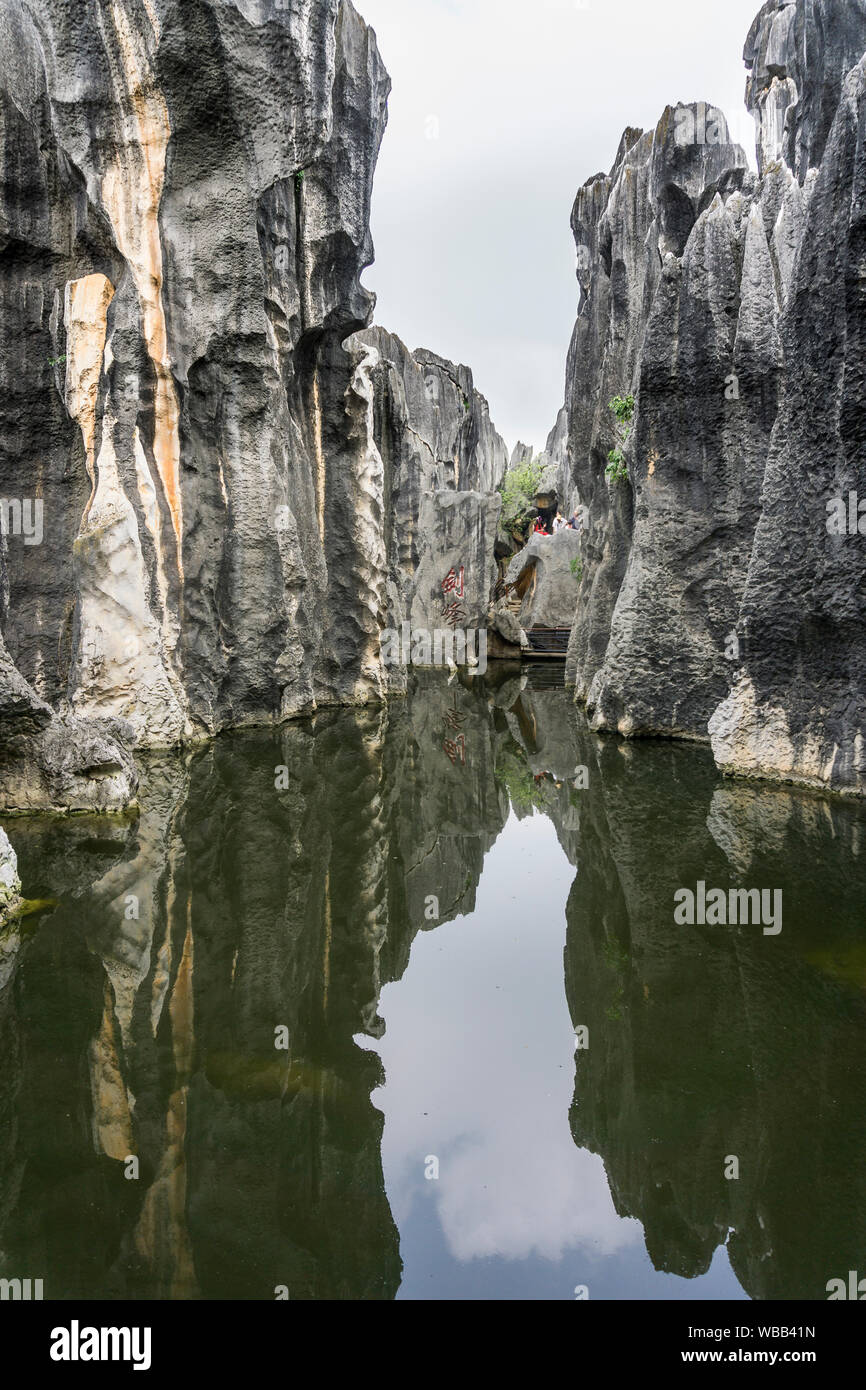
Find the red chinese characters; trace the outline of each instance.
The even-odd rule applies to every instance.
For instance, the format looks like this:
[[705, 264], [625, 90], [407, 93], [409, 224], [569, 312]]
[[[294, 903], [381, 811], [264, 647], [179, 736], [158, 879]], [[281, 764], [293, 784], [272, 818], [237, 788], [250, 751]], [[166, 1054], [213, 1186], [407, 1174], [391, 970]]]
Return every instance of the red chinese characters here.
[[445, 594], [453, 593], [459, 598], [465, 597], [464, 584], [465, 567], [461, 565], [458, 572], [453, 566], [442, 582], [442, 589]]
[[443, 745], [443, 749], [454, 766], [459, 761], [464, 766], [466, 762], [466, 755], [465, 738], [462, 734], [454, 741], [446, 739]]
[[453, 596], [450, 603], [446, 602], [443, 611], [443, 616], [446, 622], [452, 629], [456, 629], [465, 621], [466, 611], [462, 604], [456, 601], [465, 597], [465, 567], [461, 564], [458, 570], [452, 567], [441, 584], [442, 591], [446, 601], [449, 595]]

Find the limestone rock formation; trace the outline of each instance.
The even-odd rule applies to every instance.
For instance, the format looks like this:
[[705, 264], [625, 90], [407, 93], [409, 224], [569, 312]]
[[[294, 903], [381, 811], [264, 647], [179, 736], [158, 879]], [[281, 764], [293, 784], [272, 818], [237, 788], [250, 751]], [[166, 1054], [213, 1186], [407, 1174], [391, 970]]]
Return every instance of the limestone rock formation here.
[[803, 184], [809, 170], [819, 167], [836, 113], [842, 82], [866, 49], [866, 1], [856, 0], [767, 0], [752, 25], [743, 54], [749, 73], [745, 100], [757, 124], [757, 149], [760, 172], [774, 161], [784, 161]]
[[519, 659], [521, 649], [529, 649], [530, 643], [525, 631], [521, 624], [519, 610], [509, 596], [505, 595], [492, 604], [488, 617], [489, 642], [493, 642], [492, 655], [499, 659]]
[[[578, 194], [572, 221], [578, 251], [579, 309], [567, 370], [568, 453], [578, 494], [586, 508], [585, 565], [566, 672], [596, 729], [712, 740], [718, 764], [727, 771], [860, 792], [866, 790], [864, 743], [863, 561], [857, 535], [830, 533], [827, 511], [852, 515], [865, 491], [863, 434], [864, 358], [861, 247], [863, 64], [866, 41], [866, 4], [769, 0], [746, 41], [747, 101], [756, 118], [759, 176], [749, 173], [742, 150], [730, 143], [723, 115], [702, 103], [668, 109], [654, 132], [626, 131], [610, 176], [596, 175]], [[617, 395], [635, 397], [633, 429], [623, 451], [627, 477], [606, 476], [608, 454], [618, 441], [609, 402]]]
[[548, 437], [545, 450], [539, 455], [530, 445], [520, 442], [513, 448], [508, 467], [509, 473], [535, 463], [537, 480], [533, 497], [533, 509], [527, 518], [518, 518], [518, 525], [509, 525], [511, 518], [504, 514], [500, 526], [498, 554], [501, 559], [509, 561], [530, 537], [534, 516], [539, 513], [551, 525], [558, 511], [569, 517], [578, 504], [579, 498], [572, 479], [572, 473], [568, 451], [568, 412], [564, 407], [559, 414], [556, 425]]
[[[350, 346], [364, 346], [368, 351], [368, 370], [372, 391], [374, 440], [383, 461], [385, 540], [394, 598], [389, 626], [396, 627], [412, 612], [419, 567], [428, 541], [421, 519], [428, 494], [447, 491], [492, 494], [503, 477], [508, 461], [506, 445], [491, 423], [487, 400], [476, 390], [470, 370], [422, 349], [411, 353], [398, 337], [375, 326], [350, 339]], [[485, 569], [486, 558], [472, 556], [470, 560]], [[464, 563], [474, 542], [470, 531]]]
[[540, 457], [545, 467], [545, 472], [541, 486], [547, 486], [556, 492], [558, 507], [563, 516], [569, 518], [580, 504], [580, 497], [573, 480], [570, 456], [568, 450], [568, 412], [564, 406], [560, 411], [555, 425], [548, 437], [545, 448]]
[[508, 467], [509, 471], [524, 467], [532, 463], [535, 456], [535, 452], [532, 446], [521, 441], [518, 441], [512, 450], [511, 454], [508, 461]]
[[20, 902], [21, 883], [18, 874], [17, 857], [4, 830], [0, 826], [0, 924]]
[[535, 626], [561, 628], [571, 627], [580, 577], [581, 543], [579, 532], [566, 527], [552, 535], [534, 534], [524, 549], [510, 563], [505, 577], [507, 586], [516, 586], [516, 593], [521, 599], [519, 622], [524, 630]]
[[132, 753], [133, 729], [124, 720], [108, 717], [82, 718], [68, 711], [57, 714], [34, 692], [13, 665], [0, 634], [0, 809], [6, 812], [53, 811], [118, 811], [134, 801], [138, 778]]
[[[725, 464], [725, 451], [736, 454], [739, 441], [725, 439], [726, 380], [733, 368], [746, 230], [740, 188], [747, 176], [745, 154], [730, 142], [724, 115], [702, 103], [667, 109], [654, 133], [626, 132], [610, 179], [595, 179], [579, 194], [572, 223], [581, 253], [581, 305], [570, 356], [570, 444], [581, 498], [587, 506], [586, 564], [569, 657], [579, 696], [587, 701], [596, 724], [626, 732], [698, 732], [725, 691], [724, 643], [716, 653], [706, 614], [728, 574], [727, 543], [731, 529], [754, 527], [755, 515], [741, 523], [739, 509], [757, 506], [756, 487], [744, 487], [735, 461]], [[628, 481], [612, 480], [606, 474], [608, 454], [617, 442], [610, 400], [630, 394], [639, 397], [634, 433], [627, 449]], [[683, 708], [693, 685], [710, 681], [701, 712]], [[704, 552], [699, 588], [690, 562], [693, 552]], [[728, 632], [737, 618], [735, 597], [720, 624]], [[719, 519], [729, 493], [728, 519]]]
[[631, 490], [609, 488], [604, 474], [608, 453], [614, 446], [613, 420], [605, 405], [617, 394], [624, 394], [633, 385], [643, 330], [645, 296], [650, 296], [658, 277], [658, 253], [645, 247], [653, 217], [649, 194], [650, 160], [654, 136], [630, 129], [625, 132], [611, 175], [596, 175], [579, 190], [570, 219], [576, 243], [580, 303], [566, 368], [566, 407], [568, 418], [568, 444], [575, 483], [585, 510], [584, 546], [585, 562], [584, 586], [575, 616], [567, 673], [575, 682], [578, 696], [584, 699], [606, 650], [613, 610], [625, 570], [632, 520]]
[[771, 439], [762, 504], [737, 631], [743, 662], [732, 691], [715, 712], [709, 725], [716, 760], [727, 772], [787, 780], [859, 794], [866, 794], [866, 596], [863, 521], [857, 510], [866, 494], [866, 295], [863, 260], [866, 137], [866, 57], [847, 78], [809, 205], [781, 331], [786, 370], [785, 393]]
[[41, 502], [45, 513], [42, 545], [9, 537], [2, 627], [15, 667], [43, 701], [86, 715], [120, 716], [131, 721], [140, 744], [161, 745], [252, 721], [275, 720], [331, 702], [363, 702], [388, 690], [378, 645], [389, 607], [382, 462], [375, 444], [363, 353], [342, 344], [369, 321], [372, 298], [359, 281], [372, 256], [368, 210], [389, 85], [373, 35], [347, 0], [288, 6], [280, 0], [140, 0], [114, 7], [97, 0], [0, 0], [4, 40], [0, 54], [0, 247], [5, 261], [0, 310], [0, 496]]
[[494, 550], [501, 500], [497, 494], [442, 491], [425, 496], [420, 518], [422, 546], [411, 610], [411, 627], [431, 632], [449, 628], [475, 632], [485, 627], [489, 603], [496, 577]]

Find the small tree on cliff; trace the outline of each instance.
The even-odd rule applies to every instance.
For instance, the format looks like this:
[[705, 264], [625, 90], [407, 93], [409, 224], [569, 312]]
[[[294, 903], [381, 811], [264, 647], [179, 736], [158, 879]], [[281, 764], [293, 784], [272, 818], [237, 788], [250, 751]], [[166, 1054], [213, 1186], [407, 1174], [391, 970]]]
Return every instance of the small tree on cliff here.
[[544, 472], [544, 465], [541, 459], [537, 458], [508, 471], [497, 489], [502, 497], [502, 511], [500, 519], [500, 528], [507, 534], [523, 529], [529, 519], [534, 506], [534, 500]]
[[609, 408], [614, 414], [616, 421], [615, 433], [617, 440], [616, 446], [609, 452], [606, 476], [610, 482], [629, 481], [628, 467], [624, 454], [625, 447], [632, 433], [635, 402], [634, 395], [618, 396], [609, 402]]

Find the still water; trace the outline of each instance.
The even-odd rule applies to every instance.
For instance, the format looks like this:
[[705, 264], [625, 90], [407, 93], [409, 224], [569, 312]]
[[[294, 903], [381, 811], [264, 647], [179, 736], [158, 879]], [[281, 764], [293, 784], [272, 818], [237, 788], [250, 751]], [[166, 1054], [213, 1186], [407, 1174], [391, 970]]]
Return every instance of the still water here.
[[[386, 709], [326, 712], [278, 730], [225, 736], [203, 750], [147, 762], [138, 818], [7, 821], [31, 911], [0, 938], [0, 1277], [43, 1279], [45, 1298], [575, 1299], [827, 1298], [827, 1281], [866, 1268], [866, 811], [847, 802], [721, 779], [706, 749], [663, 743], [625, 744], [593, 735], [564, 693], [513, 672], [469, 686], [432, 677]], [[697, 885], [783, 890], [784, 929], [674, 925], [674, 893]]]

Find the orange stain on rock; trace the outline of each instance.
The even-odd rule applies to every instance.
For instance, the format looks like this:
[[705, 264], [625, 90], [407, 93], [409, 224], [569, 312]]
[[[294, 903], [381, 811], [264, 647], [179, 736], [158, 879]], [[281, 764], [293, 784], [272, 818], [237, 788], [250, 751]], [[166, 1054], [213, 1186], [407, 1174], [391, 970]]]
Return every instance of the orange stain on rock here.
[[125, 115], [128, 139], [103, 176], [102, 195], [120, 250], [129, 264], [141, 305], [145, 345], [156, 374], [153, 453], [177, 542], [178, 568], [181, 572], [182, 505], [179, 480], [180, 472], [179, 406], [167, 348], [167, 330], [163, 298], [163, 267], [159, 225], [159, 210], [164, 185], [166, 154], [171, 131], [166, 103], [162, 93], [154, 86], [151, 63], [143, 35], [133, 32], [122, 6], [111, 4], [116, 43], [111, 46], [123, 69], [113, 74], [118, 91], [118, 105]]
[[93, 490], [85, 512], [85, 519], [89, 512], [96, 486], [96, 457], [95, 442], [97, 401], [105, 348], [108, 309], [115, 292], [111, 282], [102, 274], [96, 273], [68, 283], [65, 290], [64, 319], [66, 330], [66, 353], [65, 402], [70, 414], [80, 424], [85, 448], [87, 469]]

